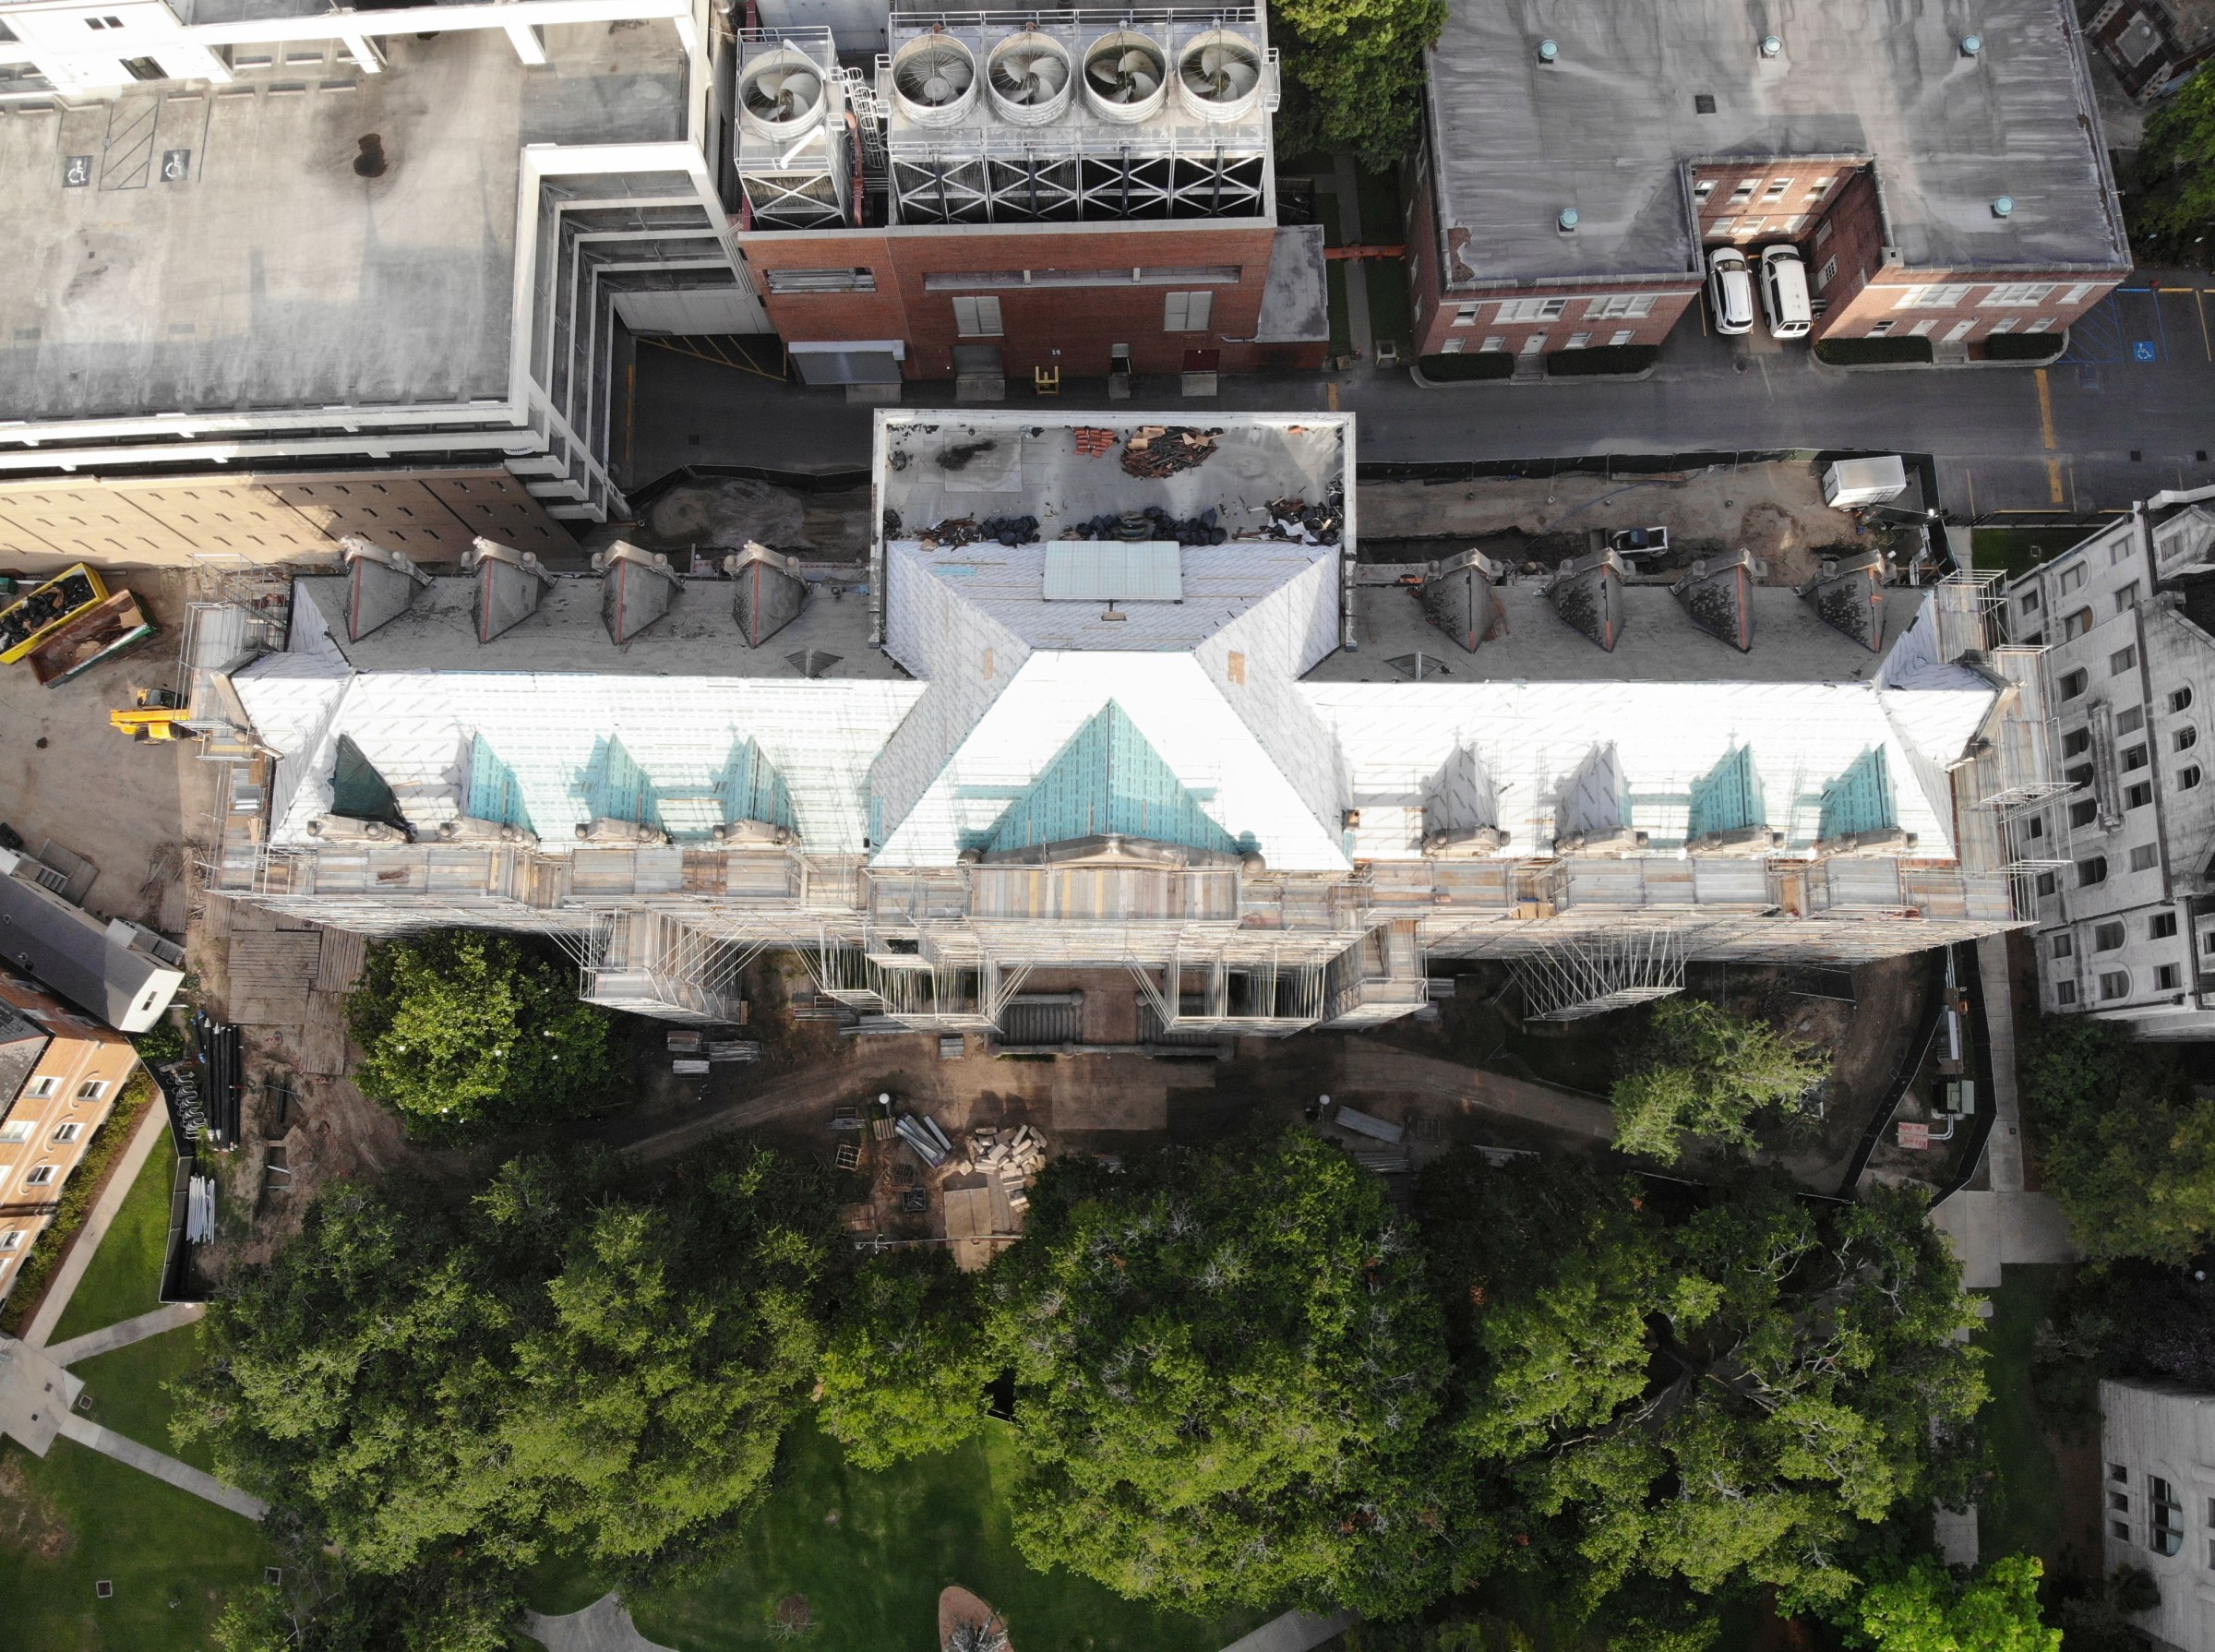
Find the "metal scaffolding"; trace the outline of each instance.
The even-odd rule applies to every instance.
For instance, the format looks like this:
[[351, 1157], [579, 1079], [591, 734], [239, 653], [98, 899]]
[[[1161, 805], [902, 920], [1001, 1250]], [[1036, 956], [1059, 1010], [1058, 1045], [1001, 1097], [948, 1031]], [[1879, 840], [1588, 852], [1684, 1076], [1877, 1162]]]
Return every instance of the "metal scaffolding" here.
[[1683, 989], [1685, 972], [1683, 934], [1676, 928], [1612, 931], [1596, 936], [1551, 940], [1516, 962], [1514, 973], [1524, 1000], [1527, 1021], [1571, 1021], [1670, 996]]

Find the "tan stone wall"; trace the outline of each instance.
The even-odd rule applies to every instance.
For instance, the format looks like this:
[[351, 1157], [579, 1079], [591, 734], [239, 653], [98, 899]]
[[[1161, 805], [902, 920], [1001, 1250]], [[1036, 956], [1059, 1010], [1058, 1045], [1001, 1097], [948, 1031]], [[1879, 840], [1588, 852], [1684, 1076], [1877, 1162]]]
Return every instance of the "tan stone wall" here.
[[353, 533], [425, 562], [457, 562], [477, 534], [542, 555], [574, 555], [576, 541], [505, 468], [287, 473], [0, 482], [0, 567], [31, 573], [80, 560], [104, 566], [174, 566], [210, 557], [270, 563], [336, 559], [341, 537]]
[[[8, 1283], [81, 1159], [92, 1135], [110, 1111], [137, 1064], [136, 1049], [126, 1038], [70, 1010], [15, 976], [0, 975], [0, 1000], [42, 1024], [53, 1037], [18, 1094], [0, 1100], [0, 1124], [18, 1126], [27, 1138], [20, 1143], [0, 1141], [0, 1287]], [[42, 1168], [51, 1169], [50, 1180], [30, 1186], [25, 1179]]]

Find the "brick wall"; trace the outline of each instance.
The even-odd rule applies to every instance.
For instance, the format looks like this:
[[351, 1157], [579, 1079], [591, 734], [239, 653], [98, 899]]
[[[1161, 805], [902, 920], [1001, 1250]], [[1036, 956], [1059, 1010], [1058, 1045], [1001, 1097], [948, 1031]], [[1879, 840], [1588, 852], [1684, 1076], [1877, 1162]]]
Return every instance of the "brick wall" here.
[[[1008, 375], [1026, 377], [1035, 367], [1058, 365], [1069, 377], [1102, 377], [1108, 371], [1112, 345], [1128, 344], [1135, 371], [1157, 375], [1180, 370], [1190, 350], [1218, 350], [1223, 371], [1318, 366], [1325, 346], [1247, 344], [1256, 330], [1274, 245], [1273, 229], [1206, 225], [1130, 228], [1017, 228], [839, 232], [822, 234], [756, 233], [740, 237], [774, 327], [788, 342], [903, 339], [908, 343], [904, 373], [912, 379], [951, 377], [956, 344], [999, 345]], [[961, 282], [949, 278], [983, 273], [1183, 269], [1235, 266], [1236, 279], [1115, 281], [1081, 285]], [[868, 269], [875, 292], [782, 294], [769, 291], [772, 271]], [[958, 329], [955, 298], [985, 295], [999, 300], [1001, 336], [964, 338]], [[1204, 330], [1169, 332], [1164, 328], [1168, 293], [1210, 292], [1211, 312]]]
[[[0, 976], [0, 1000], [44, 1028], [51, 1038], [19, 1090], [0, 1111], [0, 1296], [5, 1294], [35, 1237], [50, 1221], [49, 1212], [137, 1064], [136, 1049], [126, 1038], [79, 1015], [15, 976]], [[28, 1179], [42, 1171], [49, 1179], [34, 1186]]]
[[1828, 207], [1802, 245], [1812, 295], [1826, 306], [1812, 329], [1817, 339], [1836, 332], [1858, 293], [1883, 263], [1885, 232], [1881, 199], [1873, 175], [1865, 167], [1852, 174], [1834, 194]]
[[2128, 272], [2068, 273], [2031, 270], [2004, 272], [1909, 269], [1894, 266], [1878, 269], [1846, 303], [1825, 317], [1822, 334], [1834, 337], [1926, 336], [1942, 342], [1977, 342], [2008, 332], [2062, 332], [2102, 299]]
[[1698, 295], [1698, 284], [1689, 281], [1666, 286], [1625, 283], [1618, 288], [1535, 286], [1511, 292], [1423, 293], [1419, 284], [1419, 306], [1427, 295], [1430, 310], [1418, 309], [1419, 355], [1495, 350], [1520, 353], [1532, 349], [1548, 353], [1565, 349], [1613, 345], [1659, 345]]
[[1695, 163], [1689, 169], [1703, 248], [1730, 245], [1749, 248], [1782, 241], [1803, 242], [1849, 181], [1860, 174], [1861, 162], [1852, 159], [1796, 157], [1739, 162]]

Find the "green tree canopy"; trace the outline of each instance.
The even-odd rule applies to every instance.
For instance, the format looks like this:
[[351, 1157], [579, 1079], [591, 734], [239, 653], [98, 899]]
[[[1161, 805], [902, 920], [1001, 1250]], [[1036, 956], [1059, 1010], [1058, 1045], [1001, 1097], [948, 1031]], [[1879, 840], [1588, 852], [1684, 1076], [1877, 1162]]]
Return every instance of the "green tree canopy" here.
[[1688, 1136], [1702, 1136], [1743, 1151], [1755, 1145], [1751, 1124], [1758, 1114], [1790, 1112], [1828, 1071], [1828, 1059], [1779, 1035], [1764, 1024], [1696, 999], [1674, 997], [1655, 1005], [1645, 1039], [1631, 1052], [1610, 1096], [1616, 1113], [1617, 1144], [1623, 1151], [1674, 1164], [1682, 1154]]
[[2019, 1554], [2002, 1558], [1974, 1574], [1958, 1574], [1929, 1556], [1866, 1585], [1841, 1621], [1850, 1644], [1884, 1652], [2059, 1652], [2063, 1633], [2042, 1623], [2038, 1595], [2043, 1564], [2035, 1555]]
[[822, 1354], [818, 1398], [820, 1422], [857, 1466], [878, 1470], [904, 1458], [954, 1446], [976, 1432], [986, 1419], [979, 1396], [1001, 1368], [976, 1311], [973, 1276], [961, 1274], [944, 1250], [892, 1251], [873, 1257], [859, 1270]]
[[2132, 237], [2141, 260], [2197, 260], [2208, 251], [2200, 238], [2215, 235], [2215, 79], [2202, 74], [2153, 108], [2146, 125], [2137, 163], [2139, 188], [2125, 197]]
[[445, 930], [371, 947], [363, 980], [348, 1002], [351, 1028], [365, 1055], [353, 1075], [365, 1093], [390, 1103], [413, 1124], [444, 1134], [480, 1125], [497, 1127], [562, 1119], [592, 1110], [607, 1100], [615, 1087], [611, 1014], [578, 1000], [573, 974], [549, 956], [505, 937], [470, 930]]
[[2095, 1260], [2137, 1256], [2176, 1264], [2203, 1251], [2215, 1232], [2215, 1100], [2197, 1099], [2177, 1055], [2166, 1047], [2137, 1041], [2109, 1024], [2085, 1016], [2040, 1017], [2026, 1038], [2018, 1072], [2038, 1143], [2041, 1177], [2068, 1215], [2078, 1245]]
[[1575, 1580], [1586, 1608], [1622, 1627], [1626, 1645], [1697, 1645], [1702, 1626], [1685, 1620], [1685, 1599], [1767, 1586], [1790, 1608], [1846, 1598], [1856, 1582], [1838, 1552], [1854, 1532], [1931, 1490], [1932, 1430], [1958, 1431], [1982, 1400], [1976, 1352], [1953, 1335], [1970, 1321], [1955, 1266], [1913, 1195], [1879, 1191], [1866, 1204], [1808, 1206], [1774, 1178], [1752, 1176], [1726, 1194], [1664, 1221], [1634, 1185], [1587, 1168], [1539, 1161], [1497, 1169], [1464, 1150], [1425, 1169], [1417, 1203], [1457, 1361], [1458, 1435], [1499, 1508], [1529, 1512], [1507, 1553]]
[[[1278, 149], [1287, 156], [1318, 148], [1352, 150], [1362, 167], [1381, 174], [1413, 153], [1418, 145], [1426, 75], [1423, 53], [1435, 42], [1448, 16], [1445, 0], [1276, 0], [1270, 7], [1271, 40], [1280, 50], [1286, 85]], [[1364, 233], [1375, 238], [1384, 227], [1364, 224]]]
[[[184, 1386], [177, 1431], [210, 1441], [220, 1474], [269, 1500], [311, 1550], [335, 1543], [348, 1574], [439, 1598], [425, 1577], [467, 1580], [454, 1594], [466, 1606], [553, 1549], [636, 1574], [729, 1527], [765, 1487], [782, 1431], [805, 1401], [819, 1354], [815, 1297], [829, 1251], [824, 1203], [813, 1182], [763, 1151], [729, 1148], [700, 1156], [658, 1190], [605, 1155], [516, 1160], [459, 1213], [411, 1196], [334, 1183], [309, 1208], [301, 1235], [213, 1307], [207, 1323], [210, 1361]], [[456, 1614], [426, 1608], [422, 1634], [453, 1631]]]
[[1014, 1495], [1016, 1540], [1036, 1566], [1065, 1565], [1134, 1598], [1198, 1610], [1305, 1599], [1388, 1615], [1416, 1609], [1442, 1586], [1443, 1515], [1421, 1489], [1444, 1363], [1437, 1314], [1420, 1286], [1420, 1257], [1372, 1178], [1311, 1133], [1297, 1131], [1239, 1150], [1159, 1152], [1117, 1174], [1089, 1162], [1057, 1160], [1035, 1191], [1028, 1233], [986, 1276], [990, 1335], [1014, 1370], [1024, 1476]]

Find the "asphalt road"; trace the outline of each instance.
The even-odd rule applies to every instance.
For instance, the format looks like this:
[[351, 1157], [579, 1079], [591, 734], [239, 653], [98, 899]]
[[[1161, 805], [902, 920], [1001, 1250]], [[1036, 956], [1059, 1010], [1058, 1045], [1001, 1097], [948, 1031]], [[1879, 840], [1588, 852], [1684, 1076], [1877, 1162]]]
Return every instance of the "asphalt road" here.
[[[2080, 518], [2120, 509], [2161, 488], [2215, 485], [2215, 280], [2201, 272], [2144, 271], [2079, 324], [2056, 365], [1846, 371], [1819, 365], [1807, 349], [1763, 338], [1716, 339], [1690, 316], [1672, 336], [1652, 377], [1637, 382], [1559, 380], [1524, 386], [1497, 382], [1424, 389], [1404, 370], [1229, 378], [1214, 402], [1183, 401], [1173, 379], [1144, 381], [1119, 411], [1155, 407], [1203, 417], [1207, 408], [1285, 411], [1339, 408], [1360, 415], [1359, 453], [1363, 461], [1525, 460], [1609, 454], [1838, 447], [1932, 453], [1937, 461], [1943, 506], [1955, 521], [2007, 519], [2013, 513]], [[810, 471], [867, 466], [869, 409], [845, 405], [843, 391], [797, 389], [656, 347], [641, 348], [624, 474], [634, 486], [690, 462]], [[1105, 381], [1068, 381], [1060, 407], [1108, 407]], [[950, 404], [952, 386], [906, 386], [907, 405]], [[1011, 380], [1011, 406], [1030, 401], [1030, 391]]]

